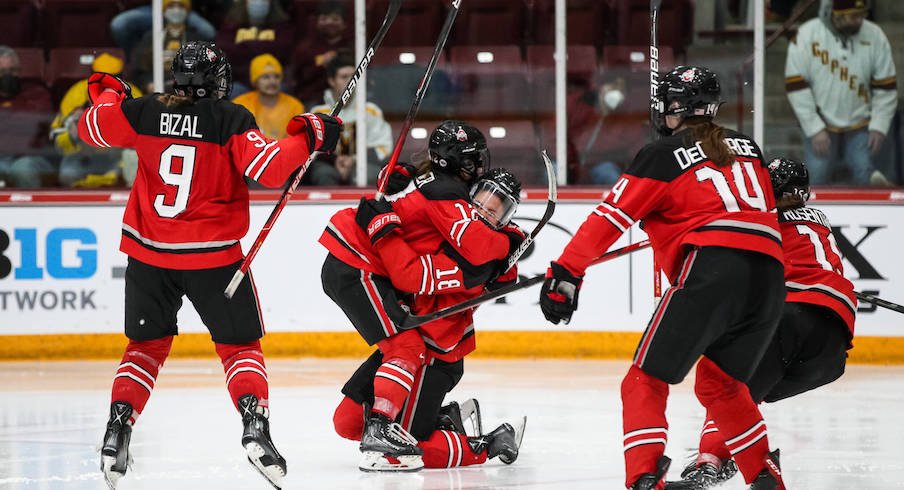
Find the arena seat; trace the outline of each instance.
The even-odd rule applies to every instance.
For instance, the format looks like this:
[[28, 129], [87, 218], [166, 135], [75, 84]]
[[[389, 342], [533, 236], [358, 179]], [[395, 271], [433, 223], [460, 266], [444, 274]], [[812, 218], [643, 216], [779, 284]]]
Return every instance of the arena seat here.
[[[693, 20], [694, 16], [692, 3], [687, 0], [671, 0], [662, 4], [658, 29], [658, 38], [660, 47], [670, 46], [676, 54], [683, 55], [687, 46], [691, 40], [693, 32]], [[616, 0], [616, 13], [618, 32], [618, 45], [649, 45], [650, 37], [650, 0]]]
[[[566, 72], [570, 82], [575, 83], [585, 83], [590, 81], [598, 66], [595, 47], [591, 45], [567, 45], [566, 50]], [[528, 70], [532, 73], [554, 72], [555, 66], [554, 54], [555, 48], [551, 45], [532, 45], [527, 47], [526, 54]]]
[[[567, 44], [584, 45], [592, 45], [599, 49], [602, 45], [612, 43], [616, 38], [616, 27], [608, 2], [600, 0], [568, 0], [566, 9]], [[554, 44], [555, 32], [555, 0], [534, 0], [529, 15], [530, 30], [529, 35], [532, 43], [539, 44]]]
[[24, 81], [36, 81], [41, 83], [45, 83], [45, 63], [43, 50], [40, 48], [14, 48], [20, 60], [20, 68], [19, 77]]
[[472, 122], [486, 137], [490, 155], [492, 167], [503, 167], [513, 172], [525, 185], [532, 184], [542, 184], [545, 180], [545, 172], [539, 152], [534, 126], [530, 121], [518, 120], [514, 121], [500, 120], [476, 120]]
[[517, 46], [453, 46], [450, 50], [450, 71], [454, 76], [454, 81], [457, 91], [455, 110], [470, 117], [511, 117], [527, 114], [529, 105], [527, 93], [528, 85], [525, 66], [521, 60], [520, 51]]
[[471, 2], [461, 9], [452, 32], [452, 45], [456, 46], [473, 45], [507, 45], [520, 46], [523, 42], [525, 31], [525, 4], [519, 0], [480, 0]]
[[97, 47], [113, 45], [109, 24], [112, 19], [120, 10], [115, 2], [108, 0], [46, 0], [41, 23], [47, 48], [84, 46]]
[[[648, 54], [649, 50], [649, 45], [624, 46], [620, 45], [618, 46], [607, 46], [603, 48], [602, 65], [603, 70], [623, 70], [633, 73], [647, 73], [650, 69]], [[675, 59], [672, 48], [668, 46], [660, 46], [659, 50], [659, 63], [660, 71], [664, 71], [669, 70], [675, 66]]]
[[38, 39], [38, 27], [39, 11], [33, 2], [18, 0], [0, 0], [0, 37], [0, 45], [6, 45], [12, 47], [33, 47]]
[[[371, 66], [382, 66], [400, 64], [407, 65], [416, 64], [414, 65], [426, 66], [433, 54], [433, 46], [380, 46], [370, 63]], [[442, 64], [445, 59], [445, 52], [442, 52], [437, 64]]]
[[51, 88], [53, 102], [57, 104], [65, 93], [74, 82], [88, 77], [91, 73], [91, 66], [96, 56], [102, 53], [108, 53], [120, 58], [124, 57], [123, 51], [119, 48], [104, 47], [100, 48], [89, 47], [85, 48], [57, 48], [50, 50], [48, 62], [45, 73], [48, 84]]
[[[404, 0], [398, 14], [382, 43], [381, 50], [385, 46], [433, 46], [440, 32], [445, 16], [445, 8], [446, 3], [435, 0]], [[380, 26], [390, 0], [373, 0], [368, 4], [367, 17], [368, 37], [372, 36]]]

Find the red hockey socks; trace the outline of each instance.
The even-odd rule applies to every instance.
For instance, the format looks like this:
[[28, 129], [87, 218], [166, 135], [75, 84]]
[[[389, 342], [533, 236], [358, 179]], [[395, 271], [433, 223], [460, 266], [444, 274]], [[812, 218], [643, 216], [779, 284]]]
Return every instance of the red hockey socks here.
[[415, 378], [424, 364], [425, 346], [419, 332], [415, 330], [409, 330], [379, 342], [378, 346], [383, 354], [383, 364], [378, 368], [374, 380], [374, 403], [372, 410], [383, 414], [392, 419], [396, 418], [409, 395], [415, 382]]
[[129, 420], [133, 424], [144, 408], [152, 392], [158, 373], [169, 353], [173, 339], [172, 335], [161, 339], [146, 341], [130, 341], [127, 347], [114, 379], [111, 394], [111, 402], [121, 401], [129, 403], [134, 410]]
[[764, 462], [768, 454], [768, 441], [765, 423], [745, 384], [729, 376], [708, 358], [702, 357], [697, 367], [695, 391], [700, 402], [704, 406], [721, 433], [727, 447], [748, 484], [752, 482], [764, 467]]
[[712, 454], [719, 458], [720, 461], [724, 461], [732, 457], [725, 443], [724, 439], [715, 424], [709, 412], [707, 412], [706, 420], [701, 433], [699, 448], [699, 454]]
[[626, 487], [630, 487], [644, 473], [656, 473], [658, 459], [663, 455], [667, 439], [668, 426], [665, 415], [667, 398], [669, 393], [668, 384], [648, 374], [633, 364], [622, 382], [621, 393], [623, 408], [624, 450], [626, 469]]
[[344, 438], [356, 441], [360, 441], [362, 437], [364, 426], [364, 417], [363, 406], [348, 397], [344, 397], [335, 411], [333, 417], [334, 428], [338, 435]]
[[469, 444], [467, 436], [450, 430], [438, 430], [433, 432], [427, 440], [419, 442], [418, 446], [423, 450], [423, 460], [425, 468], [448, 468], [486, 463], [488, 451], [484, 450], [479, 453], [475, 453]]
[[243, 344], [215, 344], [217, 354], [221, 359], [226, 377], [226, 386], [234, 405], [238, 410], [238, 400], [242, 395], [251, 394], [258, 398], [258, 406], [264, 409], [268, 409], [268, 381], [264, 358], [260, 345], [260, 340]]

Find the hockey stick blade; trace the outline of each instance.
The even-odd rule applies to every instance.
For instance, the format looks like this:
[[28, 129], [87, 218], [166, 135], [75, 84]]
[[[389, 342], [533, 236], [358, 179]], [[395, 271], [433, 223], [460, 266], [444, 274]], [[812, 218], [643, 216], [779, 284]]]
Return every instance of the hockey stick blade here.
[[[225, 296], [231, 299], [250, 268], [253, 261], [270, 232], [275, 222], [288, 202], [309, 166], [316, 159], [320, 152], [314, 150], [309, 156], [302, 166], [295, 171], [290, 185], [286, 187], [255, 240], [250, 249], [224, 291]], [[334, 117], [338, 115], [357, 89], [359, 82], [375, 53], [396, 17], [400, 9], [402, 0], [391, 0], [379, 30], [375, 34], [363, 57], [357, 66], [354, 74], [347, 84], [340, 97], [333, 106], [330, 115]]]
[[904, 306], [891, 302], [863, 292], [855, 291], [856, 297], [861, 301], [867, 302], [899, 313], [904, 313]]
[[[539, 274], [524, 280], [500, 288], [455, 305], [447, 307], [426, 315], [411, 315], [399, 326], [403, 329], [414, 328], [429, 322], [454, 314], [474, 308], [482, 304], [543, 282], [545, 278], [545, 274]], [[596, 265], [651, 246], [649, 240], [644, 240], [639, 242], [611, 251], [593, 261], [590, 265]]]
[[546, 210], [538, 223], [526, 238], [512, 254], [508, 259], [508, 264], [506, 271], [516, 264], [520, 257], [524, 254], [540, 231], [551, 218], [555, 210], [557, 198], [557, 183], [555, 170], [546, 150], [542, 150], [541, 155], [546, 169], [548, 182], [548, 200]]
[[461, 0], [453, 0], [442, 28], [436, 42], [432, 56], [428, 64], [423, 77], [416, 91], [414, 100], [404, 120], [391, 155], [386, 165], [387, 170], [384, 174], [384, 178], [378, 182], [378, 190], [375, 197], [379, 199], [383, 196], [390, 176], [399, 158], [406, 139], [434, 73], [436, 65], [442, 53], [461, 5]]

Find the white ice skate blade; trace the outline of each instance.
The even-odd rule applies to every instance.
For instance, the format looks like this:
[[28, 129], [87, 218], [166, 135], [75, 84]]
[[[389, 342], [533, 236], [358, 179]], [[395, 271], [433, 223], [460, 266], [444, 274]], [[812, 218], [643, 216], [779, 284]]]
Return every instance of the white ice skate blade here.
[[116, 458], [112, 456], [101, 456], [102, 468], [102, 472], [107, 485], [110, 490], [115, 490], [119, 479], [125, 475], [121, 473], [108, 470], [116, 463]]
[[264, 466], [259, 459], [264, 456], [265, 452], [263, 448], [256, 442], [250, 442], [244, 446], [248, 456], [248, 460], [252, 465], [261, 475], [267, 479], [270, 484], [278, 490], [282, 489], [282, 480], [285, 475], [285, 471], [278, 465]]
[[401, 456], [396, 457], [400, 463], [392, 463], [384, 457], [383, 453], [375, 451], [366, 451], [362, 453], [362, 458], [359, 464], [359, 470], [366, 472], [417, 472], [424, 468], [423, 457], [419, 455]]

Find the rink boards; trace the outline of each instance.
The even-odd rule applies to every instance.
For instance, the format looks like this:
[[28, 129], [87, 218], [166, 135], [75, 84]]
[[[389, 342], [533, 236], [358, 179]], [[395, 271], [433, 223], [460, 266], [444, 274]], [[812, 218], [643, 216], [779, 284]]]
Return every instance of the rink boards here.
[[[0, 347], [0, 358], [59, 358], [115, 356], [121, 354], [125, 255], [118, 251], [126, 192], [32, 193], [0, 192], [0, 335], [8, 336]], [[590, 268], [581, 295], [579, 309], [570, 325], [555, 327], [545, 322], [536, 304], [537, 288], [521, 291], [498, 303], [483, 306], [476, 315], [479, 355], [498, 357], [566, 357], [629, 358], [653, 308], [652, 254], [648, 249]], [[265, 347], [271, 355], [348, 356], [368, 351], [339, 309], [326, 298], [320, 287], [320, 268], [326, 251], [316, 242], [331, 214], [356, 202], [359, 190], [325, 191], [301, 192], [286, 209], [254, 262], [253, 270], [268, 333]], [[845, 272], [858, 289], [904, 304], [904, 262], [900, 245], [904, 243], [904, 192], [819, 191], [812, 204], [824, 211], [835, 229], [838, 245], [845, 257]], [[519, 264], [520, 273], [527, 276], [544, 272], [549, 260], [556, 257], [603, 193], [597, 189], [562, 190], [555, 215]], [[904, 363], [904, 315], [860, 305], [853, 361]], [[207, 355], [213, 351], [201, 322], [187, 301], [178, 318], [181, 335], [176, 344], [175, 355]], [[278, 193], [255, 194], [251, 209], [251, 227], [243, 242], [246, 251], [270, 212]], [[524, 228], [531, 229], [545, 209], [545, 190], [530, 191], [515, 218]], [[636, 225], [613, 248], [646, 238]]]

